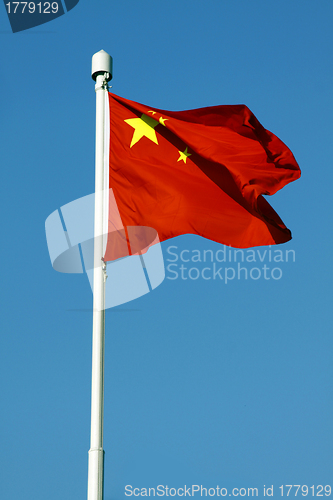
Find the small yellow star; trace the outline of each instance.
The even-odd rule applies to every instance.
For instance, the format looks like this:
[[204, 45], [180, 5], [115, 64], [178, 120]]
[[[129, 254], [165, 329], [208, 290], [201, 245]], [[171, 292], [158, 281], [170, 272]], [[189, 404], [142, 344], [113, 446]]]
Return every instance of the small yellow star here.
[[156, 112], [151, 110], [149, 111], [148, 112], [148, 113], [152, 113], [153, 116], [154, 114], [155, 116]]
[[166, 126], [164, 122], [167, 120], [168, 120], [168, 119], [160, 117], [159, 120], [160, 123], [164, 126]]
[[181, 161], [185, 161], [183, 162], [186, 163], [187, 157], [191, 156], [190, 152], [189, 154], [188, 152], [188, 148], [187, 146], [184, 152], [178, 151], [180, 155], [180, 156], [177, 161], [177, 162], [183, 160]]
[[154, 143], [158, 144], [158, 142], [154, 128], [160, 123], [148, 115], [142, 114], [141, 118], [135, 118], [123, 120], [128, 124], [135, 129], [133, 135], [131, 143], [130, 148], [138, 142], [142, 137], [146, 137]]

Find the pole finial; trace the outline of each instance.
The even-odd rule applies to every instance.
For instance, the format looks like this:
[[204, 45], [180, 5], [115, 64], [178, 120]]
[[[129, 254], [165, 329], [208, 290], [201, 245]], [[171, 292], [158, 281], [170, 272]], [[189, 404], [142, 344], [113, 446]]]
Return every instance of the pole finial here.
[[92, 60], [92, 77], [95, 82], [98, 74], [103, 74], [107, 73], [108, 75], [106, 79], [109, 81], [112, 79], [112, 68], [113, 64], [112, 57], [108, 53], [102, 50], [93, 55]]

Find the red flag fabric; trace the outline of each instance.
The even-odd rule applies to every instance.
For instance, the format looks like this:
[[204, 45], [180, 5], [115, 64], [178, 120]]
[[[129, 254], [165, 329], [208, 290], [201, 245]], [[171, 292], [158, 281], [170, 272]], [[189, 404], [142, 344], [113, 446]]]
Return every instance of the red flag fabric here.
[[110, 156], [109, 185], [113, 190], [122, 221], [124, 226], [148, 226], [157, 230], [160, 242], [184, 234], [195, 234], [220, 243], [240, 248], [281, 243], [291, 240], [291, 234], [277, 214], [262, 195], [271, 195], [290, 182], [300, 177], [300, 169], [292, 153], [283, 142], [262, 126], [250, 110], [244, 105], [224, 105], [184, 111], [167, 111], [149, 107], [109, 93], [110, 117]]

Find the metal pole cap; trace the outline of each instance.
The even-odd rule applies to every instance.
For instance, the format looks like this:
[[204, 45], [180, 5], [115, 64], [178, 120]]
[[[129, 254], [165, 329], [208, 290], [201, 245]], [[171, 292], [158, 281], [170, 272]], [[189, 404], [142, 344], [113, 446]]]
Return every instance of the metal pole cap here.
[[92, 60], [92, 77], [95, 82], [97, 77], [100, 74], [108, 73], [107, 81], [110, 81], [112, 78], [112, 67], [113, 63], [112, 58], [108, 53], [102, 50], [93, 55]]

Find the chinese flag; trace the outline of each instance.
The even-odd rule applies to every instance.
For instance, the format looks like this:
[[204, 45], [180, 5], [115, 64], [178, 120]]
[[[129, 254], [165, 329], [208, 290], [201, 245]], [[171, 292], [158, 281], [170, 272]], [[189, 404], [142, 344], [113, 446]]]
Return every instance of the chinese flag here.
[[220, 243], [240, 248], [281, 243], [291, 240], [291, 233], [262, 195], [271, 195], [290, 182], [300, 178], [300, 169], [293, 155], [286, 145], [273, 134], [265, 129], [245, 105], [226, 105], [174, 112], [151, 108], [109, 93], [110, 117], [110, 158], [109, 185], [113, 190], [123, 226], [148, 226], [156, 230], [161, 241], [188, 233], [195, 234]]

